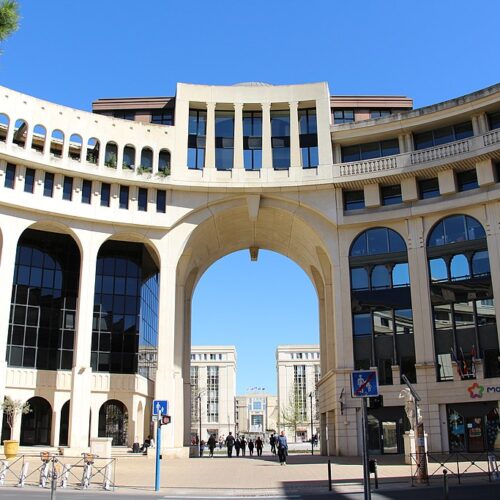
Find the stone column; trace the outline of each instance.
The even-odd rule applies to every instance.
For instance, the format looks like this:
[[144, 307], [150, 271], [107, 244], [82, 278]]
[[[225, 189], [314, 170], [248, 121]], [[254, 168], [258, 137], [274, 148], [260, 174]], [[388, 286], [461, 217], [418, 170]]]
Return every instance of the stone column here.
[[81, 254], [79, 292], [76, 325], [76, 335], [74, 347], [72, 375], [71, 398], [69, 424], [69, 446], [73, 453], [80, 453], [88, 448], [89, 426], [89, 415], [91, 404], [92, 370], [90, 364], [95, 281], [97, 255], [100, 247], [106, 238], [106, 234], [84, 230], [75, 231], [80, 240], [81, 246], [80, 250]]
[[398, 137], [399, 148], [400, 154], [407, 152], [406, 149], [406, 138], [405, 134], [399, 134]]
[[265, 169], [272, 169], [273, 167], [272, 155], [271, 134], [271, 120], [270, 115], [271, 103], [262, 103], [262, 168]]
[[473, 134], [474, 136], [481, 135], [481, 131], [480, 127], [479, 118], [477, 114], [473, 115], [472, 116], [472, 122]]
[[302, 167], [301, 157], [299, 135], [298, 107], [298, 101], [289, 102], [290, 120], [290, 167]]
[[234, 103], [234, 151], [233, 168], [238, 169], [244, 169], [243, 136], [243, 103]]
[[205, 162], [205, 168], [215, 168], [215, 110], [216, 104], [208, 101], [207, 106], [207, 118], [206, 129]]
[[[2, 227], [4, 230], [0, 237], [1, 245], [0, 276], [2, 276], [2, 285], [0, 288], [0, 401], [3, 401], [5, 394], [6, 379], [7, 371], [6, 352], [8, 336], [10, 311], [16, 252], [19, 238], [29, 223], [18, 219], [7, 218], [2, 218]], [[0, 419], [2, 415], [0, 410]]]

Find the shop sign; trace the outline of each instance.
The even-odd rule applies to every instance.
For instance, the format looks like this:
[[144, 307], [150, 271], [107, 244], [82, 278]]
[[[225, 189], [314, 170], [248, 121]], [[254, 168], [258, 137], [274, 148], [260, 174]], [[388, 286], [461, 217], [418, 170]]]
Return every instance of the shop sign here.
[[486, 386], [480, 385], [475, 381], [471, 386], [467, 388], [471, 399], [475, 399], [482, 398], [484, 393], [500, 393], [500, 385], [494, 386]]

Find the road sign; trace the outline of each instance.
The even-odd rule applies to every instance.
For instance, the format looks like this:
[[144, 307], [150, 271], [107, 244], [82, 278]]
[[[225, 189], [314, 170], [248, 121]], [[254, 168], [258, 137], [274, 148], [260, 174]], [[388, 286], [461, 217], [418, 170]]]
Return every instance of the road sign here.
[[168, 401], [166, 400], [155, 400], [153, 401], [153, 405], [152, 416], [156, 416], [164, 414], [168, 414]]
[[359, 370], [351, 372], [351, 379], [352, 397], [357, 398], [364, 398], [375, 397], [379, 395], [378, 388], [378, 378], [376, 370]]

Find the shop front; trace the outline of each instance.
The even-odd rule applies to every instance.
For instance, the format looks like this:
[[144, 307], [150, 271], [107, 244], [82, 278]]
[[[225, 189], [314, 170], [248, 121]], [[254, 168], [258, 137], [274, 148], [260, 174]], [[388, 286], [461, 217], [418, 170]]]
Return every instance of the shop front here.
[[499, 401], [489, 401], [487, 402], [461, 403], [451, 404], [447, 404], [447, 420], [448, 426], [449, 448], [450, 452], [468, 452], [473, 453], [486, 451], [500, 449], [500, 432]]
[[370, 455], [391, 454], [404, 453], [403, 434], [411, 428], [405, 414], [403, 407], [380, 407], [382, 408], [369, 409], [367, 417], [368, 425], [368, 446]]

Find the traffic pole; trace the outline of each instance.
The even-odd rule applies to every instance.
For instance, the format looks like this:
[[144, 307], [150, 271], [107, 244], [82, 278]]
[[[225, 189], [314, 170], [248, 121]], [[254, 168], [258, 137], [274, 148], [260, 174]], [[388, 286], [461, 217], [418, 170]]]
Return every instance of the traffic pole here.
[[371, 500], [370, 479], [368, 463], [367, 433], [367, 404], [366, 397], [363, 397], [362, 418], [362, 433], [363, 455], [363, 460], [364, 494], [364, 500]]
[[157, 429], [156, 452], [156, 456], [155, 479], [155, 491], [160, 491], [160, 472], [161, 474], [160, 465], [161, 440], [161, 430], [160, 419], [161, 417], [159, 413], [157, 416]]

